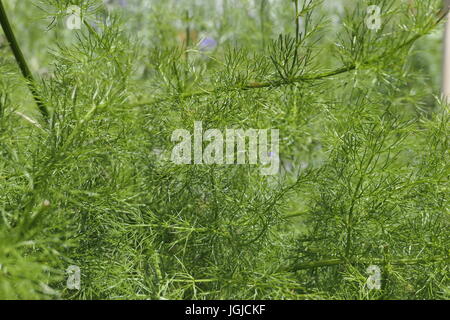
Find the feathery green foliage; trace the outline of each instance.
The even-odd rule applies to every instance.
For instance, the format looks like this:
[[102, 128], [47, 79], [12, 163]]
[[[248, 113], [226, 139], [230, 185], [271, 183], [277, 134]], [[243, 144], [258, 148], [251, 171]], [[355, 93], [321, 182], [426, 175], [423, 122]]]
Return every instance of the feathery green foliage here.
[[[339, 10], [330, 6], [338, 1], [284, 0], [179, 1], [135, 1], [2, 0], [25, 59], [36, 77], [24, 79], [5, 38], [0, 38], [0, 139], [0, 299], [448, 299], [449, 229], [449, 158], [448, 105], [437, 99], [441, 20], [440, 1], [361, 0], [340, 2]], [[172, 131], [182, 128], [193, 132], [194, 121], [202, 121], [205, 128], [279, 128], [281, 167], [278, 175], [262, 176], [257, 165], [177, 165], [170, 161]], [[80, 30], [68, 30], [65, 24], [70, 4], [79, 6], [84, 20]], [[68, 289], [66, 269], [72, 264], [81, 267], [81, 290]], [[367, 5], [380, 6], [382, 23], [378, 31], [367, 28]], [[367, 268], [372, 264], [381, 267], [381, 290], [367, 288]], [[47, 122], [38, 111], [26, 86], [28, 82], [50, 114]], [[205, 37], [213, 38], [218, 46], [204, 46]]]

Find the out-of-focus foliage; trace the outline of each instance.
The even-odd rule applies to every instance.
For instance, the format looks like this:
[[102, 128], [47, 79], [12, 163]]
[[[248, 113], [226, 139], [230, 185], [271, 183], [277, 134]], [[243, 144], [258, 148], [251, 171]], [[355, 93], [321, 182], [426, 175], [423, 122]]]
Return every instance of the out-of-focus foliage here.
[[[349, 0], [345, 1], [271, 0], [113, 0], [105, 1], [3, 0], [18, 40], [37, 81], [38, 91], [51, 113], [49, 124], [41, 119], [2, 34], [0, 38], [0, 299], [55, 299], [449, 299], [448, 106], [439, 100], [442, 24], [436, 22], [441, 2], [437, 0]], [[195, 121], [203, 121], [204, 128], [279, 128], [282, 168], [277, 176], [262, 176], [257, 165], [176, 165], [168, 160], [173, 144], [170, 139], [174, 129], [192, 129]], [[80, 6], [84, 22], [80, 30], [69, 30], [65, 24], [70, 4]], [[366, 24], [368, 5], [378, 5], [383, 15], [380, 31], [370, 30]], [[72, 265], [81, 267], [81, 290], [67, 289], [67, 268]], [[381, 290], [367, 287], [369, 265], [378, 265], [381, 271]]]

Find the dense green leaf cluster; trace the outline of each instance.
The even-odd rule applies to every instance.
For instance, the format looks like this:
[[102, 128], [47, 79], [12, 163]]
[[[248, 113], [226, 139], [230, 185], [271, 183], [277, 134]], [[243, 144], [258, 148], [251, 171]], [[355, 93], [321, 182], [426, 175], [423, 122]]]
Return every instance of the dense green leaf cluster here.
[[[442, 17], [438, 0], [404, 1], [380, 0], [336, 1], [284, 0], [173, 1], [108, 1], [2, 0], [34, 77], [33, 85], [50, 114], [48, 120], [40, 114], [6, 42], [0, 35], [0, 299], [75, 299], [448, 299], [449, 227], [449, 107], [437, 98], [440, 45], [438, 38]], [[172, 132], [178, 128], [193, 131], [194, 121], [202, 121], [204, 128], [279, 128], [281, 168], [278, 175], [264, 177], [256, 165], [177, 165], [170, 161]], [[68, 30], [65, 25], [69, 5], [79, 5], [84, 19], [81, 30]], [[378, 5], [383, 15], [380, 30], [367, 28], [367, 5]], [[81, 290], [67, 289], [67, 269], [71, 264], [81, 267]], [[381, 290], [367, 287], [369, 265], [381, 268]], [[217, 44], [205, 46], [205, 38]]]

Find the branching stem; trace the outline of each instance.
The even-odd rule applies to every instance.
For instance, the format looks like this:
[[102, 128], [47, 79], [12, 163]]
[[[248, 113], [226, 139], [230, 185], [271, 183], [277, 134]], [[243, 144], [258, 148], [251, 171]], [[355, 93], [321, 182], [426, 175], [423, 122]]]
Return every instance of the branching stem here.
[[331, 259], [318, 261], [306, 262], [295, 265], [293, 269], [298, 270], [319, 268], [320, 267], [327, 267], [331, 266], [344, 265], [349, 263], [358, 264], [370, 264], [387, 265], [385, 264], [394, 265], [409, 265], [429, 263], [440, 262], [450, 262], [448, 258], [436, 257], [430, 257], [432, 258], [414, 259], [401, 259], [387, 260], [378, 258], [349, 261], [342, 259]]

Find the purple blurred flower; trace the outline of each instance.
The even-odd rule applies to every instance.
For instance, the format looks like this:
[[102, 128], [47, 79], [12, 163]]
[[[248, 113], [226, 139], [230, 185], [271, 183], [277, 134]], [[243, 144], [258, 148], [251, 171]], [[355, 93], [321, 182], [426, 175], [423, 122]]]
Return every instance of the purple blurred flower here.
[[201, 51], [209, 51], [215, 49], [217, 45], [217, 41], [214, 39], [210, 37], [206, 37], [202, 39], [199, 44], [199, 47]]

